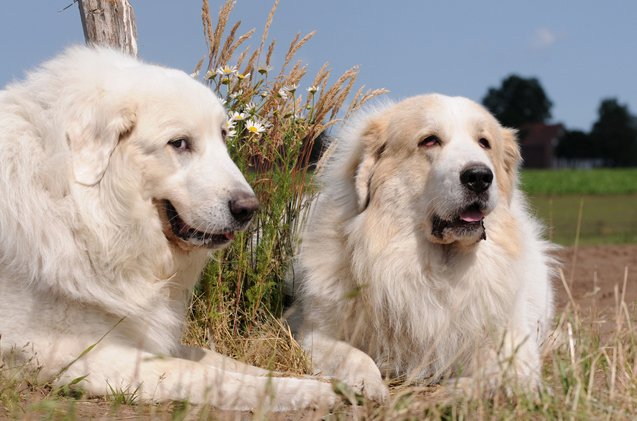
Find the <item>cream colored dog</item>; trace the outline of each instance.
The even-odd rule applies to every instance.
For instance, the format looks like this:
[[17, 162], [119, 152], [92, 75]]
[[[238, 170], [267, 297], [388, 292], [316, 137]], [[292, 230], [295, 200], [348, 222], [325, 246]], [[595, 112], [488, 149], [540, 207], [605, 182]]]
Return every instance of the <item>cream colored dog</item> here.
[[226, 113], [220, 101], [206, 88], [181, 71], [145, 64], [110, 50], [75, 47], [0, 93], [0, 343], [3, 361], [13, 367], [28, 364], [39, 369], [39, 379], [61, 385], [75, 382], [90, 395], [103, 395], [113, 391], [135, 391], [146, 400], [187, 400], [227, 409], [266, 408], [285, 411], [334, 401], [330, 384], [310, 379], [270, 377], [268, 371], [245, 365], [209, 350], [182, 346], [180, 340], [186, 311], [194, 285], [212, 250], [228, 244], [236, 231], [245, 229], [258, 205], [254, 193], [228, 155], [224, 142], [227, 129]]
[[529, 214], [522, 194], [517, 188], [520, 157], [514, 131], [502, 127], [483, 107], [465, 98], [436, 95], [417, 96], [363, 115], [348, 125], [338, 137], [322, 176], [322, 188], [305, 225], [295, 276], [295, 287], [300, 306], [290, 320], [302, 345], [310, 354], [314, 365], [322, 374], [338, 377], [374, 399], [383, 399], [388, 393], [380, 374], [434, 382], [455, 375], [464, 386], [476, 385], [475, 380], [484, 380], [490, 388], [504, 380], [517, 380], [526, 385], [537, 384], [540, 374], [540, 346], [552, 320], [553, 298], [550, 283], [549, 244], [540, 239], [540, 228]]

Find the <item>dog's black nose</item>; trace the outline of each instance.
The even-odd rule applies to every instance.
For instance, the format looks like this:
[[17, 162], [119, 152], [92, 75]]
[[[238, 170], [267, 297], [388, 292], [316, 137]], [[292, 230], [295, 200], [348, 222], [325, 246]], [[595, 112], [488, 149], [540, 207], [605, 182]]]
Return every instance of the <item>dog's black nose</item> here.
[[460, 180], [463, 186], [476, 193], [482, 193], [488, 189], [492, 182], [493, 178], [493, 173], [485, 164], [469, 164], [460, 172]]
[[242, 191], [234, 194], [229, 202], [229, 208], [232, 215], [239, 223], [247, 223], [252, 217], [259, 207], [259, 202], [254, 193]]

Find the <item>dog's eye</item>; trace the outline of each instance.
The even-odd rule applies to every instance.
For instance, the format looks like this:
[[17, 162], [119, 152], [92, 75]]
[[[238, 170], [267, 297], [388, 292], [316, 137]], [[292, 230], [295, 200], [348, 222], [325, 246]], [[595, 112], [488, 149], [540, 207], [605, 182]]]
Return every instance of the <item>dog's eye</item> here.
[[183, 138], [177, 138], [179, 139], [175, 139], [168, 142], [168, 145], [179, 151], [185, 151], [190, 150], [190, 146], [189, 141]]
[[491, 147], [490, 143], [487, 139], [483, 138], [480, 138], [478, 141], [479, 144], [482, 148], [487, 149], [491, 149]]
[[442, 143], [441, 142], [440, 138], [434, 135], [430, 135], [421, 140], [418, 145], [420, 147], [424, 147], [428, 148], [440, 145]]

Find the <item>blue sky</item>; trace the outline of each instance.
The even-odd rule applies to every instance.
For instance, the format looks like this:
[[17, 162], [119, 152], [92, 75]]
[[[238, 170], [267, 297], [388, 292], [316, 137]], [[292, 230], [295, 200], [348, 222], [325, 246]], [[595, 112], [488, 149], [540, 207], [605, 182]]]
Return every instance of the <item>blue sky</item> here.
[[[553, 121], [565, 123], [568, 127], [588, 130], [596, 118], [597, 108], [602, 97], [616, 97], [637, 115], [637, 2], [629, 0], [594, 1], [590, 0], [482, 1], [379, 0], [281, 0], [269, 36], [278, 42], [278, 55], [282, 56], [296, 33], [317, 30], [316, 36], [300, 51], [299, 58], [308, 63], [311, 76], [327, 60], [337, 75], [354, 65], [360, 65], [359, 83], [371, 88], [388, 87], [392, 100], [429, 91], [461, 95], [480, 101], [489, 87], [498, 85], [510, 73], [538, 77], [553, 102]], [[31, 0], [5, 2], [0, 13], [0, 85], [23, 77], [24, 71], [59, 52], [68, 45], [84, 42], [77, 6], [59, 12], [73, 0]], [[200, 17], [201, 2], [197, 0], [131, 0], [137, 16], [140, 58], [189, 71], [206, 52]], [[257, 28], [256, 44], [272, 2], [263, 0], [238, 0], [230, 21], [241, 20], [243, 29]], [[221, 1], [210, 0], [211, 10], [218, 10]]]

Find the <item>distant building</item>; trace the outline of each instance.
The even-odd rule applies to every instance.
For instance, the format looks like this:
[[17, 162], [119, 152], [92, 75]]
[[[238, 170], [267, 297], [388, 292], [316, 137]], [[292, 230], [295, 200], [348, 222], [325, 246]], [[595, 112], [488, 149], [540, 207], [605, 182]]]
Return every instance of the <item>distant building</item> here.
[[554, 152], [560, 138], [564, 132], [564, 126], [560, 124], [531, 123], [526, 125], [520, 129], [520, 145], [524, 168], [556, 168], [558, 165]]

